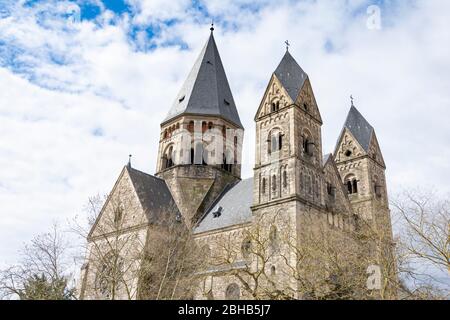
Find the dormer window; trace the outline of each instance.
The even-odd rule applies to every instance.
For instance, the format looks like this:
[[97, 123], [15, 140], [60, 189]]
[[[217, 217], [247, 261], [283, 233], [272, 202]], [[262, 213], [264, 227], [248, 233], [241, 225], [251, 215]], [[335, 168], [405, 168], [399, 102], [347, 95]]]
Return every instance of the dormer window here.
[[220, 205], [219, 208], [215, 211], [213, 213], [213, 217], [215, 218], [219, 218], [222, 214], [223, 209]]

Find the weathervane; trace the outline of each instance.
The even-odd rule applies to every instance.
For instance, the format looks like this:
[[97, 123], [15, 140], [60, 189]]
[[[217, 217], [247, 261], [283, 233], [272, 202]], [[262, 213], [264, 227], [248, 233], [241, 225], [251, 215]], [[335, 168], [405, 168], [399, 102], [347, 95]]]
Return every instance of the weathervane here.
[[286, 47], [287, 52], [289, 49], [290, 44], [288, 40], [285, 41]]

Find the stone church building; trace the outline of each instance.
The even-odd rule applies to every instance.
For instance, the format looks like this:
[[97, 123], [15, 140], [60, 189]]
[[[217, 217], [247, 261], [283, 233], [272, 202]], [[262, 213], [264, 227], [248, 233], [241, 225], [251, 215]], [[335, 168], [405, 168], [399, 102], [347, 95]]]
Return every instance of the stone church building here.
[[[145, 249], [147, 236], [152, 232], [152, 225], [164, 216], [173, 215], [176, 220], [182, 220], [192, 231], [199, 247], [206, 247], [208, 254], [224, 249], [223, 239], [235, 242], [243, 253], [236, 253], [228, 266], [212, 268], [204, 273], [202, 282], [193, 299], [251, 299], [231, 270], [244, 269], [248, 259], [246, 233], [257, 221], [263, 221], [271, 238], [277, 233], [283, 235], [287, 233], [285, 226], [278, 222], [282, 220], [290, 226], [289, 236], [295, 238], [297, 233], [309, 227], [305, 215], [313, 216], [326, 222], [330, 227], [343, 231], [355, 229], [355, 221], [363, 219], [383, 230], [392, 238], [385, 174], [386, 167], [374, 129], [352, 103], [333, 153], [324, 155], [322, 148], [322, 117], [313, 92], [313, 87], [308, 75], [287, 50], [273, 73], [268, 76], [268, 84], [259, 106], [254, 106], [256, 129], [254, 174], [250, 179], [241, 179], [241, 160], [244, 129], [227, 78], [214, 37], [213, 28], [207, 41], [161, 126], [156, 173], [152, 175], [139, 171], [129, 164], [123, 168], [102, 210], [90, 231], [85, 263], [82, 268], [80, 291], [82, 299], [96, 299], [111, 298], [110, 288], [101, 279], [101, 274], [114, 274], [115, 270], [95, 267], [94, 248], [106, 248], [116, 246], [114, 239], [131, 239], [123, 248], [128, 254]], [[137, 277], [129, 276], [127, 289], [118, 289], [115, 298], [137, 298]], [[273, 274], [283, 271], [275, 257], [266, 264]], [[135, 274], [140, 267], [139, 260], [120, 272]], [[295, 285], [295, 280], [288, 277], [277, 280]], [[283, 256], [295, 260], [295, 251]], [[120, 223], [120, 235], [112, 231]]]

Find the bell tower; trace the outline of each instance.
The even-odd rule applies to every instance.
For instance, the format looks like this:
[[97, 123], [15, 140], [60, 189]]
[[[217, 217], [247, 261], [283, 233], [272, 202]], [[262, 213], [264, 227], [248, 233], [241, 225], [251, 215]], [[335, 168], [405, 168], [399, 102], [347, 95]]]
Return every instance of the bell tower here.
[[216, 44], [213, 33], [214, 28], [211, 26], [211, 33], [207, 41], [172, 106], [166, 119], [162, 122], [157, 165], [157, 176], [165, 180], [177, 205], [186, 221], [191, 226], [195, 224], [199, 217], [226, 188], [230, 187], [240, 180], [241, 172], [241, 149], [243, 138], [243, 128], [239, 116]]
[[[374, 129], [361, 114], [354, 105], [352, 100], [352, 105], [349, 112], [337, 144], [335, 151], [335, 160], [344, 186], [347, 190], [350, 201], [356, 214], [361, 218], [368, 222], [377, 223], [377, 220], [385, 220], [382, 216], [389, 215], [388, 198], [387, 193], [385, 173], [386, 167]], [[385, 222], [379, 225], [385, 227]]]
[[374, 129], [355, 107], [352, 99], [352, 104], [335, 150], [335, 161], [354, 212], [359, 219], [359, 228], [366, 238], [365, 244], [372, 264], [379, 266], [387, 284], [386, 289], [379, 294], [385, 297], [396, 297], [395, 286], [391, 285], [397, 282], [397, 269], [394, 257], [394, 246], [387, 189], [385, 173], [386, 167], [380, 147]]
[[294, 200], [300, 200], [318, 207], [322, 205], [322, 148], [321, 131], [322, 121], [309, 78], [292, 56], [287, 50], [276, 70], [272, 75], [255, 118], [256, 126], [256, 158], [254, 172], [255, 189], [254, 202], [255, 206]]

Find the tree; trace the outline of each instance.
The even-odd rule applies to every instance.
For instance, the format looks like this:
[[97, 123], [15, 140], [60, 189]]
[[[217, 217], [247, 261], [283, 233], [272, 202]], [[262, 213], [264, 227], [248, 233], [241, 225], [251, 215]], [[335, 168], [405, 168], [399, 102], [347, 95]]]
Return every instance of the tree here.
[[[286, 215], [281, 214], [262, 216], [255, 216], [251, 225], [244, 228], [237, 234], [230, 233], [223, 235], [211, 249], [210, 270], [221, 270], [225, 276], [233, 277], [243, 290], [242, 294], [244, 298], [260, 300], [265, 299], [369, 299], [394, 298], [396, 294], [391, 291], [397, 284], [395, 276], [387, 273], [384, 281], [380, 281], [380, 287], [374, 290], [367, 287], [368, 267], [375, 263], [373, 252], [380, 250], [374, 238], [377, 234], [363, 234], [356, 226], [349, 223], [340, 228], [330, 225], [324, 214], [307, 212], [301, 217], [300, 228], [294, 226]], [[384, 264], [395, 265], [393, 256], [386, 256]], [[209, 292], [204, 292], [205, 297]]]
[[444, 299], [450, 297], [450, 201], [446, 199], [441, 199], [435, 193], [421, 190], [412, 190], [401, 193], [392, 203], [395, 216], [398, 221], [401, 236], [398, 242], [398, 252], [404, 257], [405, 273], [405, 281], [409, 282], [409, 286], [404, 286], [404, 291], [411, 299]]
[[[76, 223], [74, 229], [79, 235], [88, 240], [85, 250], [86, 254], [80, 289], [80, 298], [127, 299], [184, 299], [193, 297], [195, 273], [201, 261], [190, 229], [186, 227], [175, 204], [159, 212], [157, 221], [149, 221], [145, 214], [141, 215], [127, 202], [126, 191], [120, 189], [114, 196], [110, 196], [106, 205], [99, 205], [103, 198], [98, 196], [90, 198], [85, 208], [90, 221], [98, 220], [94, 223], [87, 223], [89, 230], [81, 228], [82, 224]], [[103, 208], [101, 219], [91, 219], [99, 214], [98, 208]]]
[[147, 239], [147, 244], [144, 253], [143, 262], [140, 269], [139, 287], [140, 293], [139, 298], [144, 299], [165, 300], [192, 299], [197, 288], [197, 284], [198, 280], [197, 273], [204, 268], [204, 258], [195, 241], [191, 231], [185, 224], [181, 216], [177, 216], [178, 210], [174, 206], [172, 212], [176, 215], [170, 214], [165, 214], [149, 231]]
[[75, 290], [72, 284], [69, 268], [68, 243], [64, 239], [62, 234], [57, 224], [54, 224], [50, 232], [36, 236], [23, 250], [20, 263], [4, 270], [0, 274], [0, 293], [2, 298], [18, 298], [24, 300], [63, 300], [75, 298]]

